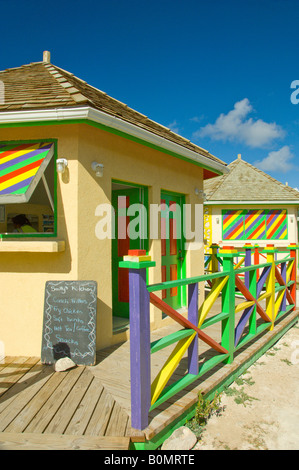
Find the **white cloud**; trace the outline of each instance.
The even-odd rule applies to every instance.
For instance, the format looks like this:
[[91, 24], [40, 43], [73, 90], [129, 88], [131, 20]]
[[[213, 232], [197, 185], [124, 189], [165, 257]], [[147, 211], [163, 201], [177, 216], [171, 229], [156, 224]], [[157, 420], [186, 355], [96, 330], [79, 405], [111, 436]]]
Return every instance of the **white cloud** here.
[[277, 171], [285, 173], [295, 168], [292, 162], [289, 161], [294, 158], [294, 154], [290, 150], [289, 146], [287, 145], [276, 151], [271, 151], [268, 156], [261, 160], [254, 162], [254, 166], [266, 172], [271, 171]]
[[251, 147], [262, 147], [272, 142], [274, 139], [283, 137], [285, 133], [280, 126], [275, 123], [268, 123], [260, 119], [254, 121], [252, 118], [248, 118], [248, 115], [254, 110], [247, 97], [242, 100], [234, 104], [234, 109], [225, 114], [222, 113], [216, 120], [214, 124], [208, 124], [194, 133], [193, 137], [198, 138], [207, 136], [215, 140], [232, 141], [237, 141], [245, 144]]
[[198, 123], [202, 121], [203, 120], [205, 116], [203, 114], [199, 116], [195, 116], [192, 118], [190, 118], [190, 121]]

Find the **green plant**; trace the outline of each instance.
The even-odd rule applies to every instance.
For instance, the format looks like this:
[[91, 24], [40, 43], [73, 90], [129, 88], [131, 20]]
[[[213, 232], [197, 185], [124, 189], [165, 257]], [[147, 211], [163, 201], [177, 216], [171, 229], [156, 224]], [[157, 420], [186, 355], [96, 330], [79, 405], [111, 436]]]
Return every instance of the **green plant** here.
[[292, 362], [287, 359], [281, 359], [281, 361], [286, 363], [287, 365], [291, 366], [292, 364]]
[[229, 396], [233, 396], [234, 398], [235, 403], [239, 404], [243, 404], [246, 408], [246, 402], [250, 402], [254, 400], [258, 400], [257, 398], [249, 396], [245, 391], [244, 393], [244, 388], [239, 389], [233, 388], [235, 387], [230, 387], [225, 390], [226, 395]]
[[244, 372], [246, 373], [235, 379], [236, 384], [240, 386], [241, 385], [245, 384], [249, 386], [254, 385], [255, 383], [252, 379], [252, 377], [245, 378], [244, 375], [248, 372]]
[[201, 425], [205, 425], [207, 421], [213, 413], [219, 414], [221, 410], [220, 406], [221, 402], [221, 396], [216, 392], [214, 396], [211, 400], [205, 399], [203, 395], [199, 391], [199, 398], [195, 414], [195, 418], [197, 422]]
[[221, 402], [221, 396], [216, 392], [214, 396], [211, 400], [205, 399], [203, 395], [199, 391], [198, 397], [199, 397], [196, 409], [194, 418], [185, 424], [192, 431], [193, 431], [197, 438], [199, 439], [204, 427], [211, 416], [213, 414], [219, 415], [223, 408], [220, 406]]

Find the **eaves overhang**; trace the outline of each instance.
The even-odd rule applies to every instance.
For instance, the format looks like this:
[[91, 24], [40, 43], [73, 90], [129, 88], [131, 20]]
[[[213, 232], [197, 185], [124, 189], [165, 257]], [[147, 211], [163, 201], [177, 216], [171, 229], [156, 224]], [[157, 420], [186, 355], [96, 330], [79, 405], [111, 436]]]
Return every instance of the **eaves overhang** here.
[[112, 115], [103, 112], [88, 105], [83, 107], [61, 108], [56, 108], [36, 110], [22, 110], [16, 111], [0, 112], [0, 127], [10, 127], [35, 123], [58, 124], [69, 122], [85, 122], [89, 124], [101, 126], [105, 129], [109, 130], [141, 143], [149, 145], [156, 149], [193, 163], [213, 172], [217, 175], [221, 175], [230, 171], [225, 164], [220, 163], [171, 141]]
[[239, 201], [235, 201], [223, 200], [225, 201], [217, 200], [213, 200], [205, 201], [204, 204], [207, 205], [218, 205], [216, 206], [223, 205], [251, 205], [249, 206], [258, 205], [264, 205], [262, 206], [269, 205], [299, 205], [299, 199], [297, 200], [267, 200], [255, 201], [249, 200]]

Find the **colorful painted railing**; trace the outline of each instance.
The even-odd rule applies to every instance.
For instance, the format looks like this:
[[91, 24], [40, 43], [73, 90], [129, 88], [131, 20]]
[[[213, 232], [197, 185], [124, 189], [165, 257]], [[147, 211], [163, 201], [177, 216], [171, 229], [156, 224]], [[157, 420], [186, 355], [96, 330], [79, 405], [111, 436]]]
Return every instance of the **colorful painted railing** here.
[[[232, 363], [235, 352], [267, 329], [272, 330], [277, 319], [296, 308], [296, 245], [290, 246], [282, 259], [274, 259], [278, 251], [272, 245], [258, 251], [267, 257], [265, 263], [253, 264], [257, 257], [256, 248], [249, 245], [238, 251], [233, 247], [225, 247], [217, 251], [217, 271], [196, 277], [147, 285], [146, 280], [146, 269], [155, 265], [154, 261], [122, 261], [120, 267], [129, 269], [131, 389], [131, 417], [132, 427], [141, 430], [148, 426], [148, 413], [166, 401], [220, 363]], [[150, 336], [150, 303], [161, 310], [170, 317], [182, 328], [169, 335], [151, 343]], [[187, 318], [168, 305], [155, 294], [158, 290], [187, 286], [188, 292], [188, 314]], [[174, 349], [152, 382], [151, 378], [151, 354], [175, 343]], [[188, 370], [182, 378], [169, 384], [170, 379], [186, 353], [188, 357]], [[220, 322], [222, 335], [220, 344], [203, 330], [207, 327]], [[213, 353], [211, 358], [199, 362], [199, 341], [205, 343]], [[208, 282], [210, 289], [201, 306], [198, 305], [199, 285], [203, 288]], [[218, 298], [221, 298], [221, 311], [209, 317], [209, 313]], [[239, 303], [235, 302], [236, 294], [245, 298]], [[218, 260], [221, 260], [222, 271], [218, 271]]]

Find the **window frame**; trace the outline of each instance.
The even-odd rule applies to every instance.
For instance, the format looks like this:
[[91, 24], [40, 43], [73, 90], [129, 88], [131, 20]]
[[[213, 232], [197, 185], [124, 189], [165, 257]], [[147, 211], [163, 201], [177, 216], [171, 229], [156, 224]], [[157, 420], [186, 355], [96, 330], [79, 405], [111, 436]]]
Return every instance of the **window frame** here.
[[[0, 144], [7, 145], [16, 145], [42, 143], [46, 143], [46, 142], [54, 144], [54, 150], [52, 158], [54, 166], [54, 173], [53, 177], [54, 185], [54, 195], [53, 199], [54, 209], [54, 228], [53, 232], [45, 232], [23, 233], [0, 233], [0, 240], [37, 238], [41, 239], [56, 238], [57, 236], [57, 176], [56, 164], [57, 156], [58, 139], [52, 138], [42, 138], [44, 139], [21, 140], [17, 140], [1, 141]], [[6, 213], [10, 204], [2, 204], [0, 199], [0, 205], [5, 205]], [[36, 187], [32, 193], [33, 196]], [[28, 202], [30, 204], [30, 198]], [[47, 166], [51, 163], [49, 162]]]

